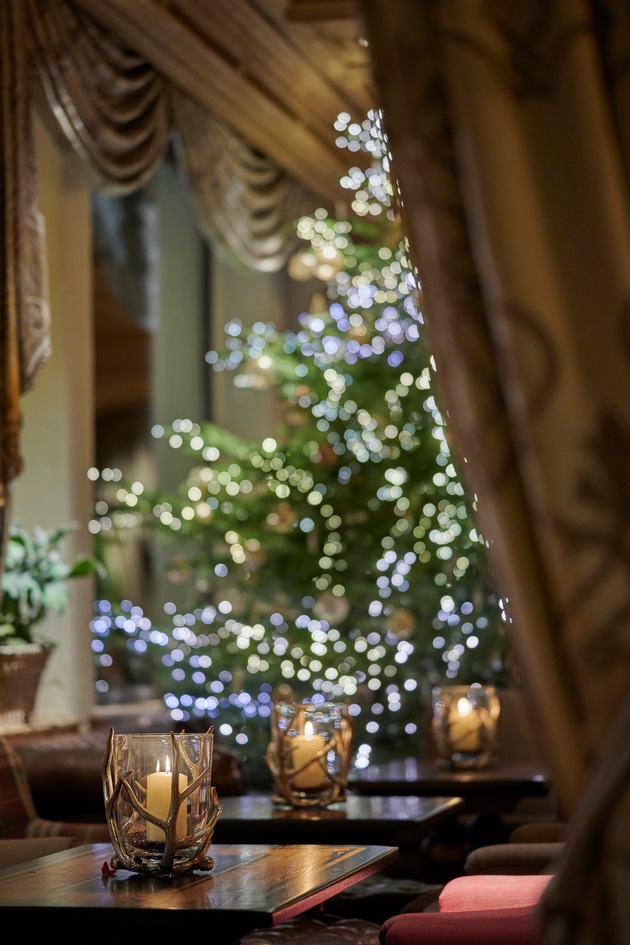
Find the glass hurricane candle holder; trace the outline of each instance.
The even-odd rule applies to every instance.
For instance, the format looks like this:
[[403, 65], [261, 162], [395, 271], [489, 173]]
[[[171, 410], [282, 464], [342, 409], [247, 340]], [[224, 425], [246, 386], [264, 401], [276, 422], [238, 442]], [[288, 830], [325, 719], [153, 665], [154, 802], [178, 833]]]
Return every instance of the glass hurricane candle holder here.
[[434, 687], [432, 691], [432, 733], [439, 758], [442, 763], [456, 769], [479, 769], [487, 766], [495, 759], [497, 748], [497, 726], [500, 710], [499, 696], [495, 688], [487, 685], [474, 684], [470, 686], [448, 686]]
[[265, 759], [272, 775], [275, 788], [274, 802], [295, 807], [326, 806], [345, 799], [349, 768], [352, 737], [352, 722], [345, 706], [337, 703], [311, 704], [295, 704], [282, 702], [274, 706], [271, 721], [271, 739]]
[[111, 728], [103, 765], [103, 784], [107, 822], [115, 853], [110, 864], [113, 869], [122, 868], [140, 873], [177, 874], [195, 869], [210, 870], [215, 863], [208, 854], [216, 822], [222, 810], [212, 783], [213, 729], [203, 734], [168, 733], [156, 734], [116, 734]]

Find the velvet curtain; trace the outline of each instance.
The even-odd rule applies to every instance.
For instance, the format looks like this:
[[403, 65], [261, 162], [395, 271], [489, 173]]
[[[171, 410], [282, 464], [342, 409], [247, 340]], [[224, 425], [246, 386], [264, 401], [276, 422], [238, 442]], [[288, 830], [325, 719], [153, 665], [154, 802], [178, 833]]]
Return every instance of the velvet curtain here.
[[48, 122], [83, 161], [88, 181], [104, 194], [131, 195], [143, 186], [164, 159], [170, 146], [198, 216], [201, 231], [230, 258], [260, 271], [278, 271], [295, 247], [294, 219], [317, 208], [318, 200], [176, 87], [165, 81], [162, 58], [169, 50], [156, 47], [149, 63], [70, 0], [0, 0], [0, 141], [1, 151], [0, 186], [2, 233], [0, 240], [0, 283], [2, 294], [0, 319], [0, 571], [9, 519], [10, 483], [23, 467], [20, 451], [21, 397], [34, 381], [39, 366], [50, 353], [43, 221], [38, 209], [37, 182], [31, 126], [32, 107], [43, 108]]
[[478, 497], [478, 515], [509, 615], [511, 640], [564, 813], [575, 825], [563, 865], [545, 900], [542, 918], [546, 943], [622, 943], [630, 928], [630, 459], [630, 8], [623, 0], [361, 0], [412, 253], [421, 277], [427, 334], [437, 367], [436, 378], [453, 445], [471, 489]]

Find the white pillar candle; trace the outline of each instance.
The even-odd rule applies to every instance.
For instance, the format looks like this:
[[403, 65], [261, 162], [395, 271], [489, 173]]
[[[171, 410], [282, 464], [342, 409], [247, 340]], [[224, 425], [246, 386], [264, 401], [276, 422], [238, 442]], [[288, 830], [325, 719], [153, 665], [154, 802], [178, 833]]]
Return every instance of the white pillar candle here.
[[[147, 776], [147, 791], [146, 808], [154, 816], [166, 821], [168, 815], [171, 801], [172, 779], [169, 760], [167, 757], [166, 766], [167, 770], [163, 772], [159, 770], [159, 760], [156, 772]], [[175, 833], [176, 838], [184, 838], [187, 834], [187, 801], [182, 801], [177, 814]], [[164, 830], [147, 821], [146, 828], [147, 841], [164, 842], [165, 838]], [[188, 778], [183, 774], [179, 774], [179, 792], [182, 793], [188, 785]]]
[[294, 788], [303, 790], [320, 788], [324, 786], [326, 780], [325, 767], [325, 756], [315, 761], [316, 756], [325, 748], [326, 740], [323, 735], [314, 734], [312, 722], [306, 721], [304, 729], [304, 735], [294, 736], [291, 741], [293, 771], [304, 766], [304, 769], [293, 776], [293, 784]]
[[462, 697], [451, 708], [449, 722], [449, 733], [452, 750], [458, 752], [476, 752], [480, 750], [480, 722], [478, 712], [471, 704], [467, 698]]

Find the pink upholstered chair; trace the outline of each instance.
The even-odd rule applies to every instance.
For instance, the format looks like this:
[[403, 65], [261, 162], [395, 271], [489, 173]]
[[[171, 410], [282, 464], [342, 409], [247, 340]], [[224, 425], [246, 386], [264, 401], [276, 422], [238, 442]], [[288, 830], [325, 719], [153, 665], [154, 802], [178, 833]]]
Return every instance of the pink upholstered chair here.
[[541, 897], [552, 878], [551, 874], [517, 875], [479, 875], [457, 877], [446, 884], [438, 899], [438, 912], [402, 913], [385, 921], [380, 928], [379, 939], [381, 945], [540, 945], [541, 941], [537, 928], [536, 911]]
[[401, 914], [386, 921], [381, 928], [379, 935], [380, 945], [542, 945], [537, 932], [533, 907], [510, 907], [502, 909], [454, 912], [445, 913], [435, 912]]

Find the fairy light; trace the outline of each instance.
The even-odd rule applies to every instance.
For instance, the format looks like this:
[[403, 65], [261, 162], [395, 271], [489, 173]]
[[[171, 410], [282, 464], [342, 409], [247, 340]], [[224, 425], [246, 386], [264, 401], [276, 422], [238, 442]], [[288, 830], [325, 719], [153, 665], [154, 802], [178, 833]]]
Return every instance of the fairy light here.
[[[443, 417], [431, 390], [435, 369], [422, 341], [421, 284], [395, 223], [396, 189], [389, 176], [390, 159], [377, 112], [360, 122], [341, 114], [335, 126], [350, 155], [359, 148], [371, 154], [374, 164], [367, 172], [352, 166], [341, 183], [349, 195], [354, 220], [333, 220], [323, 208], [296, 221], [298, 271], [323, 282], [312, 311], [300, 313], [294, 329], [282, 331], [262, 318], [248, 326], [235, 317], [226, 324], [224, 350], [207, 352], [205, 360], [211, 370], [230, 372], [239, 388], [258, 390], [273, 384], [286, 406], [287, 427], [253, 445], [237, 444], [229, 434], [185, 418], [152, 429], [152, 436], [191, 456], [191, 469], [181, 494], [157, 496], [141, 484], [125, 485], [119, 470], [89, 470], [101, 491], [89, 529], [101, 539], [148, 522], [183, 545], [170, 566], [169, 579], [199, 596], [202, 606], [188, 610], [169, 605], [153, 627], [126, 602], [116, 606], [101, 601], [91, 627], [99, 695], [106, 696], [122, 640], [137, 642], [136, 654], [151, 654], [173, 722], [213, 723], [254, 756], [264, 746], [271, 706], [278, 692], [314, 702], [335, 697], [349, 702], [355, 723], [358, 766], [369, 764], [376, 746], [415, 754], [421, 693], [434, 678], [460, 679], [467, 672], [500, 672], [500, 631], [504, 620], [483, 570], [484, 543], [471, 522], [471, 508], [455, 470]], [[116, 610], [127, 620], [126, 629], [116, 624]]]

